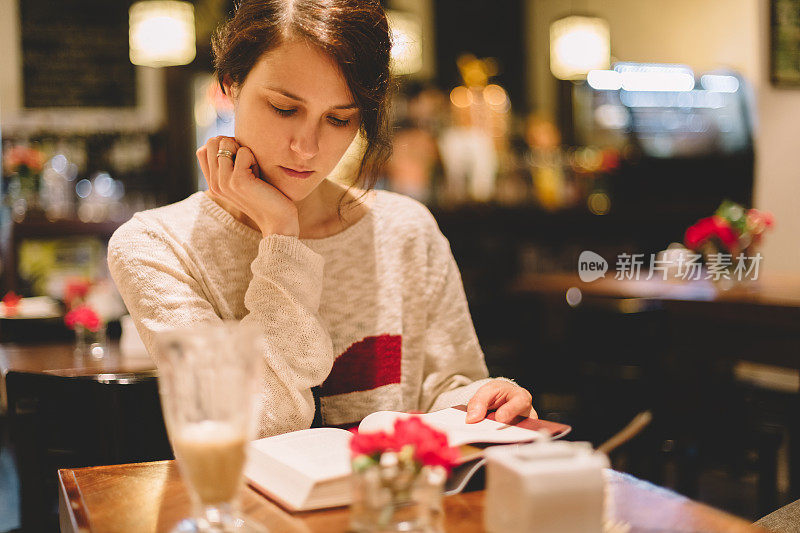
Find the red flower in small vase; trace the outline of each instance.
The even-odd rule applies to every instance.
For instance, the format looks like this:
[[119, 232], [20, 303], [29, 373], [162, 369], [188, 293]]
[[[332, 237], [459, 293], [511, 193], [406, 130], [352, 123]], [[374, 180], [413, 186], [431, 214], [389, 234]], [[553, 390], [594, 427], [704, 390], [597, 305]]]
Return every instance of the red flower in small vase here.
[[74, 329], [78, 326], [81, 326], [93, 332], [98, 331], [102, 323], [97, 313], [91, 308], [91, 307], [83, 305], [85, 306], [79, 306], [69, 311], [64, 317], [65, 323], [70, 329]]
[[448, 473], [457, 464], [460, 457], [460, 452], [458, 448], [449, 446], [446, 434], [424, 423], [420, 417], [412, 416], [395, 420], [393, 434], [382, 431], [365, 433], [354, 430], [350, 445], [351, 455], [354, 459], [361, 456], [368, 456], [377, 463], [380, 459], [380, 455], [385, 452], [398, 452], [399, 456], [408, 452], [407, 458], [420, 466], [442, 466]]
[[87, 279], [77, 278], [68, 280], [65, 284], [64, 293], [64, 302], [68, 308], [72, 308], [76, 302], [76, 299], [79, 302], [84, 301], [93, 283]]
[[351, 456], [365, 455], [370, 456], [388, 451], [395, 451], [394, 438], [383, 431], [366, 433], [354, 430], [350, 444]]
[[423, 465], [436, 466], [441, 466], [449, 473], [458, 462], [461, 455], [459, 449], [448, 445], [446, 437], [443, 442], [437, 438], [422, 441], [417, 444], [415, 450], [415, 459]]
[[446, 443], [447, 439], [445, 434], [436, 430], [423, 422], [422, 418], [418, 416], [411, 416], [404, 418], [400, 418], [395, 421], [394, 428], [395, 441], [399, 447], [409, 444], [414, 445], [431, 440], [437, 440]]
[[711, 236], [713, 229], [713, 224], [710, 217], [708, 217], [700, 220], [686, 230], [684, 242], [689, 249], [696, 249]]
[[438, 465], [444, 467], [448, 472], [457, 464], [460, 454], [459, 449], [449, 446], [446, 434], [424, 423], [420, 417], [414, 416], [408, 418], [396, 420], [394, 426], [394, 438], [396, 445], [399, 449], [406, 445], [413, 445], [415, 460], [424, 465], [434, 466]]
[[698, 249], [706, 242], [710, 239], [715, 237], [727, 248], [729, 252], [732, 252], [738, 247], [739, 237], [736, 232], [727, 220], [721, 217], [715, 215], [700, 220], [695, 224], [687, 229], [685, 236], [685, 243], [687, 247], [694, 250]]
[[14, 316], [18, 313], [19, 309], [19, 303], [22, 298], [12, 291], [10, 291], [3, 297], [2, 301], [5, 306], [6, 316]]
[[727, 220], [718, 216], [714, 216], [712, 217], [715, 228], [715, 236], [719, 238], [722, 243], [731, 251], [737, 247], [739, 242], [739, 236]]

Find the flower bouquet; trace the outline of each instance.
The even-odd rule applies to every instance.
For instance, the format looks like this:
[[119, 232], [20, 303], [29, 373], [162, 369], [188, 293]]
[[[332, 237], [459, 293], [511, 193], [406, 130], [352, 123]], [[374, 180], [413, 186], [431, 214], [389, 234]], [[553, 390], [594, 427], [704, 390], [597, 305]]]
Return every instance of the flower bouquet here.
[[441, 502], [445, 481], [453, 466], [457, 464], [460, 454], [458, 449], [449, 446], [446, 435], [424, 423], [421, 418], [413, 416], [395, 421], [392, 433], [382, 432], [365, 433], [355, 431], [350, 443], [353, 472], [353, 502], [351, 506], [351, 528], [356, 531], [441, 531]]
[[88, 295], [92, 287], [92, 280], [82, 277], [65, 279], [63, 293], [63, 299], [65, 306], [69, 309], [85, 303]]
[[64, 320], [67, 327], [74, 330], [76, 334], [76, 341], [75, 356], [90, 356], [95, 359], [101, 359], [105, 356], [106, 350], [106, 329], [104, 323], [96, 312], [90, 306], [82, 305], [72, 309], [66, 313]]
[[733, 201], [725, 200], [712, 216], [700, 220], [686, 230], [685, 239], [686, 247], [702, 255], [708, 271], [706, 278], [715, 281], [743, 281], [747, 279], [756, 280], [762, 256], [757, 250], [765, 232], [774, 226], [774, 219], [771, 213], [752, 209], [746, 209]]
[[106, 325], [104, 321], [94, 308], [85, 302], [86, 298], [91, 286], [91, 282], [83, 279], [79, 279], [66, 282], [63, 300], [68, 310], [64, 318], [65, 324], [76, 332], [76, 343], [75, 356], [90, 356], [96, 359], [102, 359], [106, 353]]
[[20, 301], [21, 303], [22, 298], [12, 291], [10, 291], [3, 297], [2, 302], [4, 305], [4, 315], [7, 317], [13, 317], [17, 315], [19, 311]]

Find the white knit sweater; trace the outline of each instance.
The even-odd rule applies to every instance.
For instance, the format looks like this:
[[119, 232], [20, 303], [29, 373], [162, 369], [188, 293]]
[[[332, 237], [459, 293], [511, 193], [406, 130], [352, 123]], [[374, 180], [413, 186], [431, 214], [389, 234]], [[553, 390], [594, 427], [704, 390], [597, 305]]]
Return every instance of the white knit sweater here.
[[459, 272], [448, 243], [427, 207], [411, 198], [385, 191], [376, 191], [368, 213], [340, 233], [321, 239], [302, 239], [281, 235], [266, 236], [238, 221], [201, 191], [179, 202], [136, 214], [113, 234], [108, 246], [108, 264], [113, 278], [151, 356], [158, 358], [154, 332], [210, 320], [231, 319], [255, 322], [264, 332], [265, 377], [260, 437], [310, 427], [316, 409], [311, 388], [320, 385], [321, 420], [326, 424], [350, 424], [377, 410], [428, 411], [467, 402], [489, 376], [471, 320]]

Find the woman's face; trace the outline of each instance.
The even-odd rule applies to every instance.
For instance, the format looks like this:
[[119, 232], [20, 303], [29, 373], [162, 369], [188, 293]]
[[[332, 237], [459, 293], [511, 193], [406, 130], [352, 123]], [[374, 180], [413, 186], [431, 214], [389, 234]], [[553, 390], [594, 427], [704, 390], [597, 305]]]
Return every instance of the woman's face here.
[[[233, 95], [235, 118], [235, 137], [238, 143], [251, 149], [261, 170], [261, 176], [295, 202], [303, 200], [323, 181], [334, 168], [354, 138], [360, 126], [360, 115], [343, 76], [334, 60], [316, 48], [303, 41], [289, 41], [265, 53], [256, 63], [241, 86], [226, 85], [226, 92]], [[300, 177], [291, 171], [312, 171]]]

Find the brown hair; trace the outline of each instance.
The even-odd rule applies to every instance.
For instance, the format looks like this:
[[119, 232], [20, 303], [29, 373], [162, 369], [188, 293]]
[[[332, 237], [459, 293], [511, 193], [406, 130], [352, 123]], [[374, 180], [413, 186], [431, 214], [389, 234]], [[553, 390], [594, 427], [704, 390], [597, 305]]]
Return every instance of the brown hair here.
[[233, 83], [241, 85], [259, 58], [266, 52], [292, 38], [303, 38], [331, 56], [339, 66], [360, 112], [361, 119], [360, 130], [366, 141], [366, 149], [360, 165], [356, 182], [367, 191], [375, 186], [380, 170], [390, 155], [388, 104], [392, 82], [389, 68], [391, 43], [387, 20], [383, 9], [377, 0], [240, 0], [236, 5], [233, 17], [219, 27], [212, 38], [212, 46], [216, 75], [221, 87], [227, 76]]

